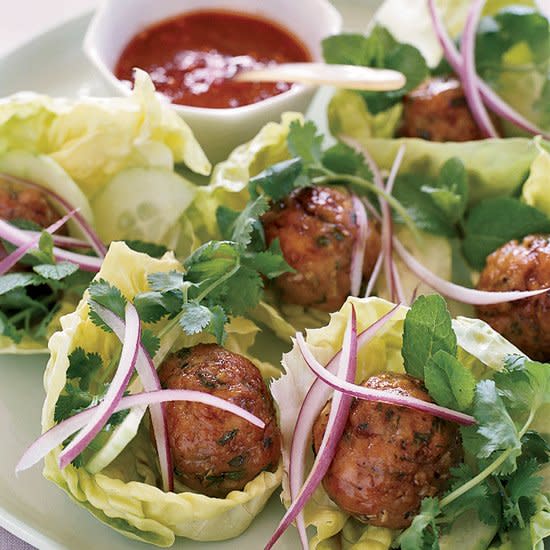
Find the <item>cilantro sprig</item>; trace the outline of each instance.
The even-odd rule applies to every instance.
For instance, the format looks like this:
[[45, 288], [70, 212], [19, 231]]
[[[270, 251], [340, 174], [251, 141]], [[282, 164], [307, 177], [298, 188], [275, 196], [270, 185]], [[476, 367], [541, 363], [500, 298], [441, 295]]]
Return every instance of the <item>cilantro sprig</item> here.
[[[56, 262], [53, 253], [53, 238], [48, 232], [42, 232], [38, 248], [30, 251], [20, 262], [21, 269], [0, 276], [0, 335], [7, 337], [16, 343], [20, 343], [25, 335], [37, 340], [46, 339], [48, 326], [59, 310], [61, 300], [69, 291], [76, 296], [80, 296], [91, 280], [91, 274], [80, 271], [76, 264], [64, 261]], [[36, 226], [27, 222], [14, 222], [19, 228], [37, 230]], [[2, 242], [0, 245], [10, 252], [15, 248], [9, 243]]]
[[477, 382], [470, 371], [460, 363], [450, 316], [442, 297], [434, 295], [419, 298], [413, 305], [405, 320], [402, 352], [407, 372], [423, 379], [431, 395], [438, 404], [455, 408], [473, 415], [478, 423], [474, 426], [461, 428], [463, 443], [467, 457], [467, 462], [452, 470], [451, 487], [441, 499], [427, 498], [423, 500], [420, 512], [398, 540], [403, 550], [439, 550], [439, 535], [450, 530], [457, 519], [466, 512], [474, 511], [481, 522], [494, 526], [503, 541], [512, 533], [525, 529], [536, 512], [542, 482], [541, 469], [550, 459], [550, 446], [532, 427], [537, 413], [550, 402], [550, 366], [532, 361], [524, 356], [507, 356], [501, 369], [490, 379]]

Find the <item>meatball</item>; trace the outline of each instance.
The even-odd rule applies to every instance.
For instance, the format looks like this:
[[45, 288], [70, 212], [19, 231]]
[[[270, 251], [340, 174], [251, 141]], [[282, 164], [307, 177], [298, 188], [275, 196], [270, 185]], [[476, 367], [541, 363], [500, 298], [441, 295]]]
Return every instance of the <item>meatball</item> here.
[[234, 403], [261, 418], [267, 424], [263, 430], [232, 414], [206, 405], [190, 402], [171, 402], [166, 405], [167, 423], [176, 476], [187, 486], [209, 496], [224, 497], [231, 491], [243, 489], [246, 484], [264, 470], [274, 471], [278, 466], [280, 455], [280, 435], [272, 399], [258, 369], [247, 359], [216, 345], [201, 345], [185, 349], [169, 356], [159, 368], [159, 377], [164, 388], [196, 390], [208, 393]]
[[[278, 237], [285, 261], [297, 272], [283, 274], [273, 282], [284, 303], [308, 306], [331, 312], [340, 308], [350, 292], [350, 273], [353, 245], [358, 232], [351, 196], [345, 190], [318, 186], [298, 189], [276, 204], [264, 215], [262, 220], [268, 245]], [[378, 223], [369, 218], [368, 233], [363, 271], [366, 277], [370, 275], [380, 252], [381, 241]]]
[[[550, 237], [546, 235], [533, 235], [525, 237], [522, 241], [512, 240], [487, 257], [486, 265], [480, 276], [477, 289], [491, 291], [534, 290], [550, 286]], [[546, 293], [541, 295], [522, 300], [494, 305], [480, 306], [477, 309], [478, 316], [534, 360], [550, 361], [550, 296]]]
[[[347, 424], [333, 460], [323, 481], [324, 488], [332, 500], [341, 508], [361, 521], [377, 526], [399, 529], [409, 526], [424, 497], [434, 496], [444, 489], [448, 479], [450, 468], [458, 462], [462, 455], [460, 436], [457, 426], [428, 414], [405, 408], [369, 401], [356, 399], [352, 403]], [[388, 373], [369, 378], [362, 384], [369, 388], [412, 396], [427, 401], [432, 401], [420, 381], [407, 375]], [[327, 404], [316, 421], [313, 430], [313, 440], [314, 452], [318, 451], [326, 426], [331, 404]]]
[[405, 96], [404, 100], [403, 123], [400, 133], [402, 137], [416, 137], [436, 142], [480, 140], [484, 137], [472, 116], [466, 101], [460, 81], [454, 77], [434, 77], [425, 81]]
[[42, 227], [48, 227], [61, 217], [51, 206], [42, 192], [36, 189], [19, 186], [0, 178], [0, 219], [9, 221], [16, 220], [25, 220], [33, 222]]

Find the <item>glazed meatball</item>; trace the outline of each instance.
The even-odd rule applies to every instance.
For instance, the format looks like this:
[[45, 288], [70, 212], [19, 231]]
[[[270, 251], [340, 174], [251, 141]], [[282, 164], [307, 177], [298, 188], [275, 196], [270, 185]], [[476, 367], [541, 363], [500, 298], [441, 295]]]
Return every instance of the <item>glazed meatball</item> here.
[[59, 219], [60, 215], [56, 212], [48, 202], [44, 194], [36, 189], [19, 186], [0, 178], [0, 219], [9, 221], [18, 220], [25, 220], [33, 222], [42, 227], [47, 227]]
[[[479, 290], [495, 291], [534, 290], [550, 286], [550, 237], [545, 235], [526, 236], [521, 242], [514, 240], [509, 242], [491, 254], [487, 259], [486, 266], [482, 272], [477, 286]], [[478, 316], [534, 360], [550, 361], [550, 297], [548, 293], [522, 300], [477, 308]]]
[[480, 131], [468, 107], [460, 81], [453, 77], [434, 77], [425, 81], [419, 86], [407, 94], [404, 99], [403, 125], [399, 134], [404, 137], [415, 137], [438, 142], [454, 141], [458, 142], [483, 139], [483, 135]]
[[159, 375], [163, 388], [197, 390], [211, 394], [234, 403], [261, 418], [267, 424], [263, 430], [232, 414], [206, 405], [190, 402], [173, 402], [166, 404], [166, 411], [169, 439], [176, 475], [188, 487], [209, 496], [224, 497], [231, 491], [243, 489], [246, 484], [264, 470], [273, 471], [277, 468], [280, 456], [280, 435], [272, 399], [258, 369], [247, 359], [216, 345], [201, 345], [170, 355], [159, 368]]
[[[313, 307], [320, 310], [332, 312], [340, 308], [350, 292], [350, 273], [353, 245], [358, 232], [351, 196], [345, 190], [318, 186], [298, 189], [276, 204], [264, 215], [262, 220], [268, 245], [278, 237], [285, 261], [297, 272], [283, 274], [275, 280], [274, 284], [284, 303]], [[363, 271], [366, 277], [372, 272], [381, 248], [380, 232], [377, 222], [369, 219], [368, 234]]]
[[[427, 414], [406, 408], [357, 399], [352, 402], [348, 420], [343, 436], [338, 445], [335, 456], [323, 481], [324, 488], [332, 500], [341, 508], [361, 521], [377, 526], [399, 529], [409, 526], [424, 497], [434, 496], [443, 490], [449, 477], [449, 469], [459, 461], [462, 455], [458, 426]], [[419, 380], [402, 374], [389, 373], [371, 377], [362, 384], [366, 387], [411, 396], [427, 401], [432, 401]], [[318, 418], [313, 429], [313, 440], [314, 452], [318, 451], [326, 426], [330, 409], [330, 401]]]

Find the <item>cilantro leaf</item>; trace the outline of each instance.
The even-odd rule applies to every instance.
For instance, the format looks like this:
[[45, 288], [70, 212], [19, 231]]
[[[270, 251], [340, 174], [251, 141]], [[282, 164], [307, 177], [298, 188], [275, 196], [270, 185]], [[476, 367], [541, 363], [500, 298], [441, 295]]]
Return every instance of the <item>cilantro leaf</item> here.
[[504, 474], [512, 472], [516, 466], [516, 460], [521, 453], [521, 443], [518, 430], [509, 414], [493, 380], [481, 380], [476, 387], [473, 411], [473, 415], [479, 424], [461, 429], [464, 447], [474, 456], [479, 459], [488, 459], [495, 460], [500, 453], [507, 452], [509, 456], [505, 462], [497, 471]]
[[212, 334], [215, 337], [218, 344], [223, 345], [226, 337], [225, 326], [227, 319], [225, 312], [221, 306], [217, 305], [210, 308], [211, 316], [210, 322], [207, 328], [208, 332]]
[[33, 270], [38, 274], [45, 279], [49, 279], [55, 281], [59, 281], [64, 279], [77, 272], [79, 269], [78, 265], [66, 261], [53, 264], [41, 264], [33, 266]]
[[451, 318], [444, 299], [438, 295], [420, 296], [414, 303], [405, 318], [403, 337], [402, 355], [407, 373], [418, 378], [424, 379], [424, 369], [428, 361], [432, 357], [440, 350], [447, 351], [452, 357], [456, 356], [457, 349], [456, 336], [452, 328]]
[[106, 308], [114, 313], [123, 320], [125, 317], [125, 312], [126, 300], [118, 288], [111, 285], [104, 279], [92, 281], [88, 289], [90, 296], [89, 304], [90, 308], [89, 316], [93, 323], [107, 332], [113, 332], [110, 328], [94, 310], [94, 305], [98, 304]]
[[362, 154], [356, 151], [345, 143], [339, 142], [322, 153], [322, 164], [328, 169], [336, 173], [345, 174], [356, 175], [370, 181], [373, 181], [373, 175]]
[[[252, 200], [259, 196], [260, 191], [270, 198], [274, 201], [280, 200], [287, 196], [296, 188], [302, 186], [308, 182], [299, 177], [302, 173], [304, 165], [302, 158], [298, 157], [277, 163], [269, 167], [250, 180], [248, 187]], [[222, 235], [226, 235], [222, 229]]]
[[27, 286], [40, 284], [43, 281], [36, 275], [29, 272], [13, 272], [0, 276], [0, 296], [5, 294], [17, 288], [22, 288]]
[[423, 498], [420, 511], [414, 518], [410, 527], [403, 532], [398, 540], [401, 550], [439, 550], [438, 533], [438, 528], [435, 520], [440, 512], [439, 501], [435, 498]]
[[471, 209], [465, 224], [465, 238], [463, 244], [463, 251], [468, 262], [477, 270], [483, 269], [487, 256], [502, 245], [513, 239], [520, 239], [530, 234], [550, 232], [550, 219], [544, 214], [535, 208], [521, 202], [517, 199], [506, 197], [499, 197], [484, 200]]
[[235, 220], [232, 227], [231, 241], [240, 245], [245, 248], [252, 242], [252, 235], [254, 230], [261, 232], [263, 242], [263, 227], [259, 219], [269, 208], [266, 198], [262, 195], [247, 204], [243, 210]]
[[154, 323], [168, 315], [174, 315], [180, 310], [183, 299], [183, 292], [179, 290], [168, 290], [163, 292], [155, 291], [144, 292], [139, 294], [134, 297], [134, 304], [142, 321], [148, 323]]
[[539, 470], [539, 465], [536, 460], [530, 460], [523, 463], [507, 480], [505, 487], [506, 498], [504, 500], [503, 517], [507, 528], [523, 527], [536, 512], [536, 505], [535, 498], [540, 492], [542, 485], [543, 477], [533, 475]]
[[323, 140], [323, 134], [317, 134], [317, 127], [311, 120], [304, 123], [297, 121], [293, 121], [290, 125], [287, 141], [289, 151], [293, 157], [297, 157], [301, 159], [305, 166], [318, 165], [321, 163], [321, 151]]
[[13, 342], [18, 343], [22, 340], [22, 334], [18, 331], [16, 327], [2, 311], [0, 311], [0, 335], [4, 336], [12, 340]]
[[216, 220], [221, 234], [223, 239], [227, 240], [231, 240], [234, 225], [236, 221], [239, 216], [239, 212], [229, 208], [223, 205], [222, 205], [217, 208], [216, 213]]
[[141, 336], [141, 342], [143, 346], [149, 355], [150, 357], [154, 357], [156, 353], [160, 347], [160, 339], [154, 334], [152, 330], [148, 329], [143, 329]]
[[293, 272], [293, 270], [284, 259], [280, 246], [279, 240], [275, 238], [272, 242], [268, 250], [257, 253], [245, 260], [245, 265], [249, 266], [265, 276], [269, 279], [275, 278], [286, 272]]
[[194, 302], [188, 302], [182, 306], [182, 314], [179, 322], [186, 334], [191, 335], [197, 334], [203, 331], [211, 322], [212, 314], [209, 308]]
[[429, 358], [424, 370], [425, 384], [430, 394], [438, 404], [450, 408], [462, 411], [468, 411], [472, 405], [476, 384], [476, 380], [471, 371], [463, 366], [453, 355], [442, 349], [441, 349]]
[[88, 390], [91, 380], [102, 367], [103, 363], [101, 357], [98, 353], [87, 353], [82, 347], [77, 347], [69, 354], [69, 366], [67, 372], [67, 378], [71, 379], [80, 378], [79, 386], [81, 390]]
[[150, 287], [153, 291], [157, 291], [180, 290], [183, 286], [183, 280], [184, 276], [183, 272], [173, 271], [161, 272], [153, 273], [148, 275], [148, 282]]

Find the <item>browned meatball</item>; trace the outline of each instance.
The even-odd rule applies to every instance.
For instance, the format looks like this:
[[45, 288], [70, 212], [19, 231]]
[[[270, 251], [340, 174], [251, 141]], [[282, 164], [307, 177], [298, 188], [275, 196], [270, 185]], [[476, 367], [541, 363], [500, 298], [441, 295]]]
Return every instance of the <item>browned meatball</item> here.
[[164, 388], [196, 390], [208, 393], [234, 403], [261, 418], [267, 424], [263, 430], [232, 414], [206, 405], [190, 402], [173, 402], [166, 405], [167, 423], [176, 476], [187, 486], [209, 496], [223, 497], [232, 490], [240, 490], [263, 470], [276, 470], [280, 456], [280, 435], [272, 399], [258, 369], [247, 359], [216, 345], [201, 345], [170, 355], [159, 368], [159, 376]]
[[[281, 296], [282, 302], [312, 307], [325, 311], [334, 311], [340, 308], [350, 292], [350, 271], [353, 246], [358, 230], [353, 209], [351, 196], [344, 190], [334, 188], [317, 186], [298, 189], [291, 193], [288, 197], [276, 204], [264, 215], [262, 220], [268, 245], [278, 237], [283, 255], [288, 264], [295, 269], [296, 273], [286, 273], [277, 278], [274, 283]], [[364, 273], [367, 277], [372, 272], [381, 248], [380, 234], [377, 222], [369, 219], [367, 240], [364, 265]]]
[[400, 132], [402, 137], [416, 137], [436, 142], [480, 140], [484, 137], [472, 116], [466, 101], [460, 81], [453, 77], [433, 77], [425, 81], [419, 86], [407, 94], [404, 99], [403, 125]]
[[18, 186], [0, 178], [0, 219], [9, 221], [16, 220], [28, 220], [42, 227], [47, 227], [55, 222], [61, 217], [52, 207], [48, 202], [44, 194], [37, 189]]
[[[482, 272], [477, 287], [481, 290], [495, 291], [532, 290], [550, 287], [550, 237], [545, 235], [526, 236], [521, 243], [515, 240], [509, 242], [491, 254], [487, 259], [486, 266]], [[550, 361], [550, 295], [545, 294], [522, 300], [477, 308], [477, 315], [533, 359], [543, 361]]]
[[[399, 529], [409, 526], [423, 498], [436, 495], [444, 488], [449, 477], [449, 469], [459, 461], [462, 455], [460, 438], [457, 426], [427, 414], [410, 409], [362, 400], [354, 400], [343, 436], [338, 445], [335, 456], [323, 481], [324, 488], [330, 497], [341, 508], [363, 522], [378, 526]], [[419, 380], [406, 375], [387, 373], [369, 378], [363, 385], [370, 388], [412, 396], [427, 401], [432, 401]], [[313, 426], [313, 450], [318, 451], [326, 426], [330, 408], [328, 403]]]

